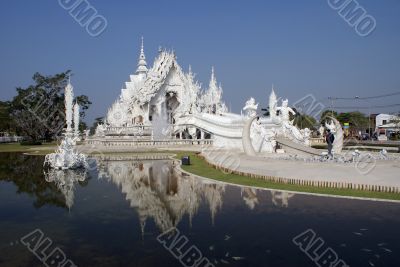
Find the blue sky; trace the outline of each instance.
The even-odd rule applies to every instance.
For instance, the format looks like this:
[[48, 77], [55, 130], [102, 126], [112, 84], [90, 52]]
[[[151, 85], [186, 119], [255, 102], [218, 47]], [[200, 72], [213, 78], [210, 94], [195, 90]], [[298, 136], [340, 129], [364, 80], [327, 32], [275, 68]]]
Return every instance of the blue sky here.
[[[1, 100], [10, 100], [15, 94], [15, 87], [30, 85], [33, 73], [54, 74], [70, 68], [74, 74], [72, 79], [76, 94], [87, 94], [93, 103], [87, 115], [89, 124], [96, 117], [104, 115], [108, 107], [117, 98], [124, 83], [136, 68], [141, 36], [145, 37], [145, 50], [147, 62], [151, 65], [160, 45], [176, 51], [180, 65], [186, 70], [191, 63], [193, 70], [204, 87], [208, 85], [211, 66], [215, 66], [218, 81], [222, 83], [225, 101], [235, 112], [239, 112], [245, 101], [252, 96], [265, 107], [273, 83], [278, 95], [289, 99], [289, 104], [310, 93], [328, 105], [327, 96], [345, 97], [378, 95], [400, 91], [400, 0], [361, 0], [357, 1], [377, 20], [377, 29], [367, 37], [361, 37], [328, 5], [327, 0], [278, 0], [248, 1], [216, 0], [187, 1], [180, 0], [168, 1], [120, 1], [94, 0], [88, 1], [109, 21], [105, 32], [97, 37], [92, 37], [54, 0], [29, 1], [15, 0], [2, 3], [0, 11], [0, 76]], [[336, 106], [366, 106], [400, 104], [400, 95], [378, 99], [369, 104], [363, 101], [336, 101]], [[398, 112], [398, 107], [372, 108], [371, 112]]]

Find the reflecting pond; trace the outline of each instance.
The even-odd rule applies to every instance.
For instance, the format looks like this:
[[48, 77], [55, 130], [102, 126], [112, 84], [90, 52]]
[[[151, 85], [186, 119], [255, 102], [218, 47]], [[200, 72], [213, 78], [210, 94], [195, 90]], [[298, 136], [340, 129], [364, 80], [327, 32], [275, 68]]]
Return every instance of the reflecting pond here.
[[[44, 157], [0, 152], [0, 266], [43, 266], [42, 262], [57, 246], [72, 263], [78, 266], [186, 266], [192, 266], [190, 255], [195, 259], [198, 255], [188, 253], [198, 251], [205, 260], [200, 266], [314, 266], [323, 265], [325, 252], [329, 249], [337, 259], [351, 266], [400, 266], [399, 254], [400, 250], [400, 203], [353, 200], [314, 196], [226, 185], [181, 174], [170, 160], [130, 155], [110, 155], [97, 158], [94, 167], [88, 173], [73, 171], [49, 171], [44, 173], [42, 167]], [[44, 236], [33, 250], [24, 238], [37, 229]], [[46, 249], [46, 243], [41, 243], [46, 237], [52, 244]]]

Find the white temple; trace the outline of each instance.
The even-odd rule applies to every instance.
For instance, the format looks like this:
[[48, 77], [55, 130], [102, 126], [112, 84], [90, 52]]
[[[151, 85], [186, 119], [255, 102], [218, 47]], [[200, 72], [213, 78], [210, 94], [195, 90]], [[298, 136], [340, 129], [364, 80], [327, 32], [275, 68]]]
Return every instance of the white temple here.
[[[143, 37], [136, 72], [130, 76], [118, 98], [109, 109], [105, 119], [105, 123], [97, 127], [95, 137], [88, 143], [95, 144], [108, 142], [108, 145], [126, 144], [127, 141], [140, 142], [147, 140], [196, 140], [200, 141], [209, 140], [215, 147], [243, 150], [244, 123], [250, 118], [257, 116], [258, 105], [253, 98], [246, 102], [243, 114], [230, 113], [222, 99], [223, 88], [218, 84], [213, 67], [208, 88], [204, 90], [196, 80], [191, 68], [186, 73], [178, 63], [175, 53], [160, 49], [152, 67], [148, 68], [144, 51]], [[250, 132], [251, 143], [254, 147], [256, 152], [276, 152], [276, 137], [280, 136], [293, 142], [308, 146], [310, 130], [301, 131], [295, 127], [290, 119], [294, 112], [288, 105], [288, 100], [282, 101], [282, 105], [278, 107], [278, 101], [273, 89], [269, 99], [270, 117], [261, 117], [251, 125]]]

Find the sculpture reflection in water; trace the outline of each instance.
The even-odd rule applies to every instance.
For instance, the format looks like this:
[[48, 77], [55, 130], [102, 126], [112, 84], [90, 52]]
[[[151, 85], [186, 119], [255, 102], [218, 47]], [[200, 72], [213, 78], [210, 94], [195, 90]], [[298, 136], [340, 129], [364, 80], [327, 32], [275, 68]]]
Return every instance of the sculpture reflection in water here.
[[45, 180], [50, 183], [54, 183], [60, 191], [65, 197], [65, 204], [70, 210], [74, 203], [74, 193], [75, 185], [80, 182], [84, 182], [87, 178], [87, 174], [86, 170], [82, 169], [72, 170], [74, 169], [61, 170], [50, 168], [44, 172]]

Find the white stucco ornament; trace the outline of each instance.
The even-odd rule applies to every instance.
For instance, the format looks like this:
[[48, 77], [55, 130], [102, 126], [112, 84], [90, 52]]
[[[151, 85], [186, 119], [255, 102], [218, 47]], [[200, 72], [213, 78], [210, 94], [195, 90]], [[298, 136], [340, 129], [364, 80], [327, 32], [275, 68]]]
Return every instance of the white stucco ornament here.
[[246, 102], [245, 107], [242, 109], [246, 112], [246, 116], [248, 117], [252, 117], [256, 116], [258, 107], [258, 102], [256, 105], [256, 102], [254, 98], [252, 97], [247, 101]]
[[[66, 123], [67, 127], [65, 130], [64, 135], [58, 148], [54, 153], [48, 154], [45, 156], [44, 167], [49, 167], [55, 169], [67, 169], [88, 168], [87, 160], [85, 155], [76, 151], [75, 147], [76, 143], [79, 139], [79, 106], [77, 103], [73, 107], [73, 88], [70, 81], [65, 89], [65, 103]], [[74, 116], [74, 132], [72, 132], [72, 119]]]

